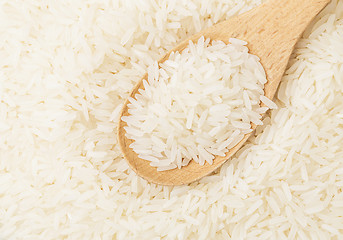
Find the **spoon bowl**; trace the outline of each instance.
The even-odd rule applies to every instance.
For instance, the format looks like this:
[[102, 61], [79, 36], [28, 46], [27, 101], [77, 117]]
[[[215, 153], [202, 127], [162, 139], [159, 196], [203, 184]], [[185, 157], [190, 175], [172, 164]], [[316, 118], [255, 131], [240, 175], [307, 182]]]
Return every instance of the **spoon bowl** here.
[[[249, 52], [259, 57], [267, 77], [267, 82], [264, 87], [264, 96], [270, 99], [273, 99], [288, 63], [289, 58], [293, 50], [295, 45], [308, 25], [313, 19], [331, 0], [272, 0], [241, 15], [232, 18], [217, 24], [198, 33], [185, 40], [171, 50], [157, 62], [161, 63], [164, 62], [172, 52], [182, 52], [188, 45], [190, 41], [196, 43], [199, 38], [203, 36], [212, 40], [219, 40], [228, 43], [229, 38], [237, 38], [248, 42]], [[118, 128], [118, 138], [121, 150], [130, 167], [140, 176], [152, 183], [164, 185], [178, 185], [187, 184], [197, 180], [211, 173], [218, 168], [238, 151], [243, 145], [249, 137], [251, 133], [245, 135], [243, 139], [234, 147], [228, 151], [224, 157], [216, 156], [212, 165], [207, 163], [200, 165], [193, 161], [186, 166], [166, 171], [158, 172], [155, 167], [150, 166], [150, 162], [139, 158], [138, 155], [128, 146], [134, 141], [126, 138], [124, 127], [128, 125], [120, 119], [123, 116], [128, 116], [128, 106], [129, 102], [127, 98], [124, 104], [121, 113]], [[148, 78], [146, 73], [132, 90], [128, 97], [134, 98], [139, 89], [143, 89], [143, 80]], [[257, 127], [252, 123], [253, 130]]]

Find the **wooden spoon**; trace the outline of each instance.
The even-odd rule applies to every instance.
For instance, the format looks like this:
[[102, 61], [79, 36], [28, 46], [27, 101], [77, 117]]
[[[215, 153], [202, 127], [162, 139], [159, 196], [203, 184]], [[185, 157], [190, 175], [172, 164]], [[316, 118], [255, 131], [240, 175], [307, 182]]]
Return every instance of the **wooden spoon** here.
[[[250, 52], [260, 58], [261, 63], [265, 70], [268, 82], [264, 85], [265, 96], [270, 99], [273, 99], [290, 57], [295, 45], [305, 29], [311, 21], [331, 0], [270, 0], [269, 2], [243, 14], [217, 24], [198, 33], [185, 40], [171, 50], [159, 60], [159, 63], [164, 62], [169, 56], [171, 52], [179, 51], [180, 52], [187, 47], [189, 40], [196, 42], [201, 36], [215, 40], [220, 40], [227, 43], [229, 38], [236, 38], [247, 41]], [[212, 165], [206, 164], [202, 166], [192, 161], [188, 165], [184, 167], [166, 171], [158, 172], [155, 167], [150, 166], [149, 161], [140, 159], [137, 155], [129, 146], [133, 141], [126, 138], [124, 128], [127, 124], [121, 120], [121, 116], [128, 116], [128, 100], [126, 100], [121, 113], [118, 129], [118, 137], [120, 146], [124, 156], [131, 168], [139, 175], [150, 182], [165, 185], [178, 185], [187, 184], [197, 180], [211, 173], [219, 167], [241, 148], [245, 141], [249, 138], [250, 134], [245, 135], [244, 139], [228, 152], [225, 157], [216, 156]], [[147, 73], [143, 77], [133, 89], [129, 96], [134, 98], [138, 90], [143, 88], [142, 80], [147, 78]], [[257, 126], [252, 126], [254, 130]]]

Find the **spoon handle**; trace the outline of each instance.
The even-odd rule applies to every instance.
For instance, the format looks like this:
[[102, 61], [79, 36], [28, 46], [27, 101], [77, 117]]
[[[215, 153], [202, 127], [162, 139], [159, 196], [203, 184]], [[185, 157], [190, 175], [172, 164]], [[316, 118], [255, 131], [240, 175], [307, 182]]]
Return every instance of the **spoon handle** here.
[[[268, 78], [268, 82], [265, 86], [266, 97], [272, 99], [276, 91], [285, 69], [289, 58], [293, 50], [295, 45], [308, 25], [315, 17], [331, 0], [272, 0], [262, 5], [258, 9], [245, 13], [249, 16], [242, 16], [238, 18], [249, 19], [256, 24], [247, 24], [246, 33], [246, 40], [255, 44], [248, 45], [250, 51], [261, 58], [261, 62], [265, 69]], [[256, 45], [256, 41], [260, 42]]]

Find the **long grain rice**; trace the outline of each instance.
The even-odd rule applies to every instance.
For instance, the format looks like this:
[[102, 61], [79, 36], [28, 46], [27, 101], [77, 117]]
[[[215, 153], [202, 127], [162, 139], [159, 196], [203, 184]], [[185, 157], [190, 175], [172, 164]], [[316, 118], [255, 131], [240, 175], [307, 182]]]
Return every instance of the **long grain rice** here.
[[[343, 0], [333, 0], [306, 31], [295, 49], [275, 100], [278, 107], [263, 119], [264, 127], [259, 127], [243, 148], [214, 174], [187, 186], [167, 187], [150, 184], [132, 172], [120, 152], [115, 135], [119, 110], [129, 92], [150, 65], [180, 41], [200, 30], [257, 6], [261, 0], [224, 0], [202, 1], [195, 0], [135, 1], [124, 0], [108, 1], [42, 1], [34, 0], [18, 1], [2, 0], [0, 6], [0, 239], [18, 240], [27, 239], [211, 239], [311, 239], [343, 239], [342, 213], [343, 199], [343, 119], [343, 36]], [[209, 113], [205, 111], [199, 124], [200, 128]], [[151, 139], [157, 147], [156, 139]]]

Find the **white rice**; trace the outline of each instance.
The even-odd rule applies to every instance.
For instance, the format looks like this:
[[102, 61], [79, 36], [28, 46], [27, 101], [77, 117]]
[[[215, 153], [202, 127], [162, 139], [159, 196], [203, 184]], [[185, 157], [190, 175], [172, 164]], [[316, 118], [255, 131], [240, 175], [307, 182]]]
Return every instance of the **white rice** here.
[[[247, 239], [342, 239], [343, 175], [343, 52], [343, 0], [333, 0], [306, 31], [293, 54], [275, 100], [278, 108], [264, 119], [263, 124], [237, 154], [214, 174], [187, 186], [165, 187], [147, 183], [131, 171], [120, 152], [116, 138], [116, 130], [119, 110], [130, 90], [152, 63], [178, 42], [201, 29], [245, 11], [260, 4], [260, 0], [224, 0], [202, 1], [195, 0], [137, 1], [120, 0], [112, 1], [40, 1], [36, 0], [16, 1], [2, 0], [0, 7], [0, 240], [42, 239]], [[125, 46], [120, 43], [125, 35]]]
[[268, 108], [273, 109], [277, 109], [277, 105], [272, 101], [268, 98], [262, 95], [261, 94], [260, 99]]
[[[247, 42], [233, 38], [229, 39], [230, 44], [226, 44], [221, 41], [211, 41], [201, 36], [195, 45], [190, 41], [189, 46], [181, 52], [172, 53], [166, 63], [155, 63], [148, 68], [148, 82], [144, 80], [144, 90], [140, 90], [135, 96], [136, 99], [129, 98], [128, 111], [132, 114], [121, 118], [128, 124], [125, 128], [127, 137], [135, 141], [130, 147], [143, 159], [160, 164], [150, 164], [157, 167], [157, 171], [162, 171], [167, 169], [180, 168], [187, 165], [195, 155], [194, 160], [202, 166], [205, 162], [212, 164], [216, 154], [222, 156], [243, 139], [244, 135], [251, 132], [251, 123], [262, 125], [262, 115], [258, 113], [265, 111], [259, 106], [260, 100], [269, 107], [277, 108], [276, 104], [264, 96], [263, 85], [266, 81], [264, 71], [257, 57], [248, 53]], [[158, 139], [159, 144], [158, 148], [148, 140], [143, 142], [138, 140], [152, 138]], [[249, 89], [247, 85], [254, 85], [254, 89]], [[264, 76], [262, 80], [260, 76]]]

